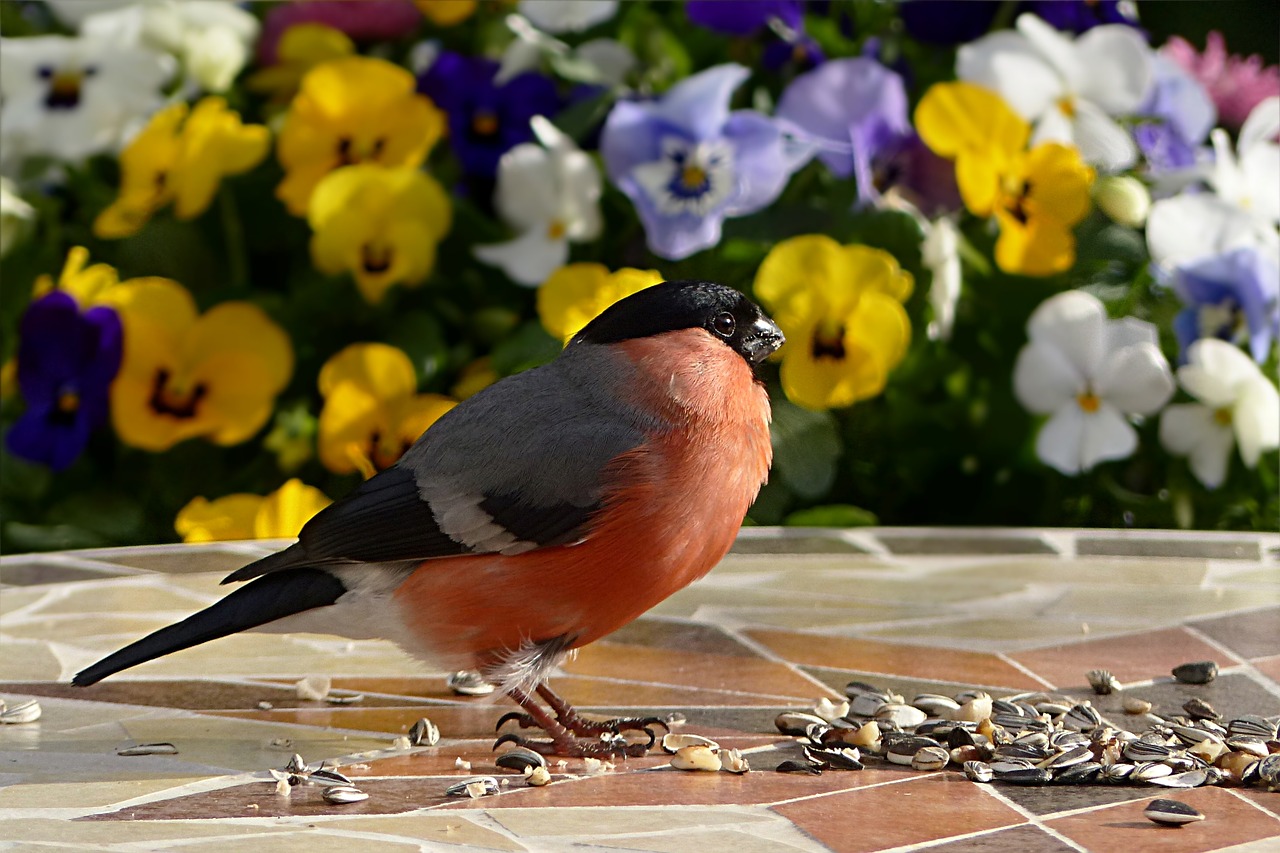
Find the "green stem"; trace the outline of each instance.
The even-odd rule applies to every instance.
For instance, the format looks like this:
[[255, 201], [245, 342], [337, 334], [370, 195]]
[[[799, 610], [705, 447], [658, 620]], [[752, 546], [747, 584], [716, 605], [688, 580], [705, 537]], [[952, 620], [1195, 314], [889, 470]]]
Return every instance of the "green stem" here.
[[243, 227], [238, 215], [231, 191], [225, 185], [219, 189], [220, 213], [225, 242], [230, 286], [237, 288], [246, 288], [249, 284], [248, 259]]

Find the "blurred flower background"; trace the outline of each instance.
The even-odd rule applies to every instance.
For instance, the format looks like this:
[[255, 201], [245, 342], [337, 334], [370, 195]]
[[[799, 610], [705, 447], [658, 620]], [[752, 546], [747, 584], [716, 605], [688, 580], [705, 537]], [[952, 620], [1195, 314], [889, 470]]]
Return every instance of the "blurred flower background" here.
[[0, 0], [0, 463], [0, 534], [6, 552], [127, 543], [293, 536], [309, 516], [395, 460], [455, 403], [502, 377], [549, 361], [579, 328], [614, 301], [665, 278], [709, 278], [740, 288], [764, 304], [786, 331], [789, 344], [761, 370], [774, 400], [775, 468], [748, 521], [805, 525], [888, 524], [1280, 528], [1280, 401], [1276, 391], [1280, 309], [1280, 95], [1274, 4], [1088, 2], [885, 1], [343, 0], [259, 3], [218, 0]]

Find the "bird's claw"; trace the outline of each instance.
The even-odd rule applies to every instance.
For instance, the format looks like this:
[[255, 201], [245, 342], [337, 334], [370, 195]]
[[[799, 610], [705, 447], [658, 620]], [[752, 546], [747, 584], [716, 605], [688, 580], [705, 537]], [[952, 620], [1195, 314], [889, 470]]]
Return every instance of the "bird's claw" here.
[[520, 728], [538, 728], [539, 724], [530, 714], [513, 711], [505, 714], [498, 720], [495, 726], [495, 731], [500, 731], [505, 724], [514, 720], [518, 722]]

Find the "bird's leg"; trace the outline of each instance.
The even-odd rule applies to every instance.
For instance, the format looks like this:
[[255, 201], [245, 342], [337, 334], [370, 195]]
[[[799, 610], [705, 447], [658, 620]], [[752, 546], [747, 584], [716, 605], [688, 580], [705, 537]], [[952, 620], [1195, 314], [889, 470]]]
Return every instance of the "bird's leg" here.
[[[571, 757], [588, 757], [643, 756], [654, 741], [653, 733], [646, 729], [650, 736], [649, 743], [628, 743], [614, 731], [605, 731], [598, 734], [595, 740], [580, 740], [574, 731], [564, 725], [539, 705], [533, 697], [523, 691], [512, 688], [507, 694], [526, 711], [526, 715], [513, 715], [520, 721], [522, 727], [539, 727], [550, 736], [551, 741], [533, 740], [511, 733], [502, 735], [495, 743], [494, 748], [508, 742], [523, 746], [546, 755], [557, 755]], [[514, 716], [506, 715], [497, 723], [499, 727]], [[572, 713], [572, 708], [556, 697], [562, 707]]]
[[541, 684], [535, 689], [553, 711], [558, 722], [571, 731], [580, 736], [615, 734], [628, 730], [643, 731], [649, 734], [651, 746], [656, 737], [649, 727], [655, 725], [661, 725], [665, 732], [670, 730], [665, 720], [657, 717], [623, 717], [600, 721], [589, 720], [581, 717], [567, 701], [554, 692], [545, 684]]

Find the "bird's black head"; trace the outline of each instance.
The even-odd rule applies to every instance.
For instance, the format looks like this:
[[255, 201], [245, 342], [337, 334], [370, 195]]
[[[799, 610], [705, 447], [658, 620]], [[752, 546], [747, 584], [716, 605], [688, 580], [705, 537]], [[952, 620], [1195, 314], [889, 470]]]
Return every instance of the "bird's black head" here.
[[703, 328], [730, 347], [752, 365], [762, 361], [782, 345], [784, 337], [778, 326], [738, 290], [706, 281], [678, 280], [664, 282], [626, 297], [608, 308], [574, 337], [573, 342], [608, 344], [691, 328]]

